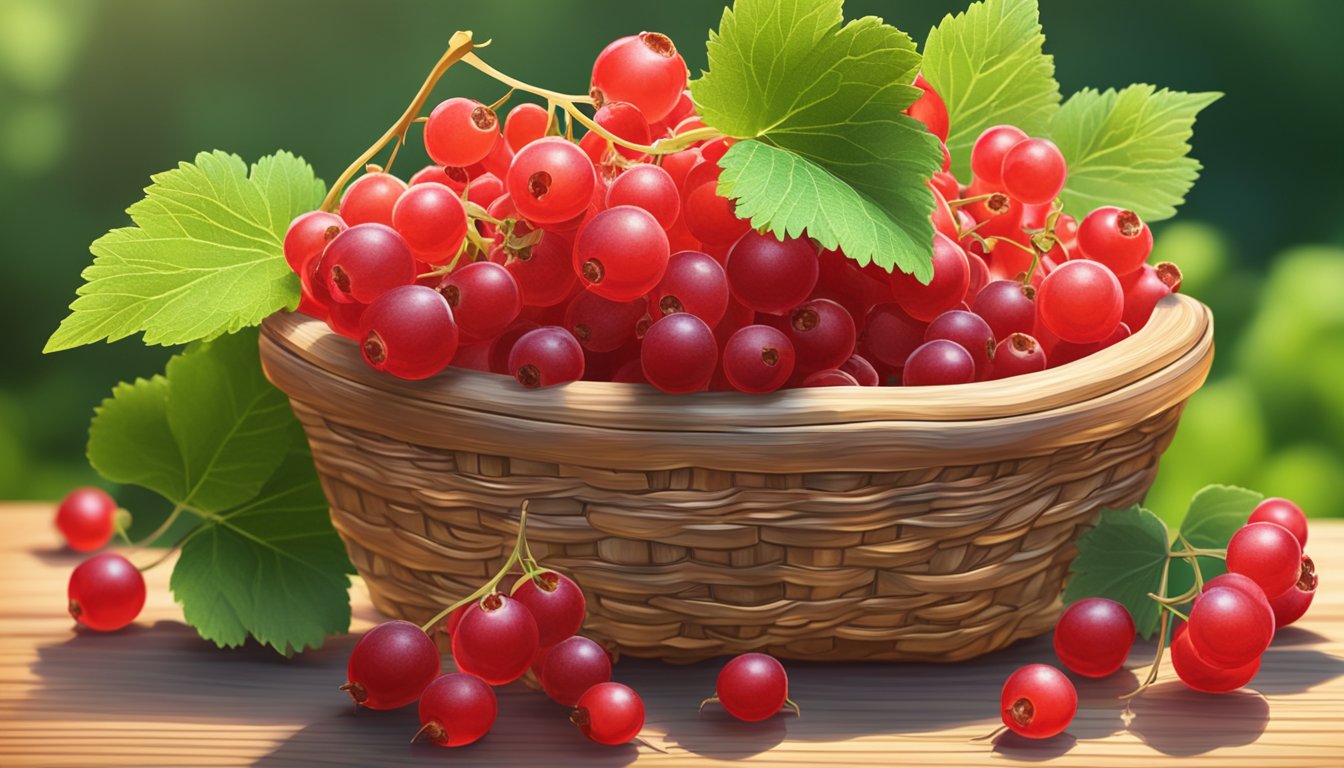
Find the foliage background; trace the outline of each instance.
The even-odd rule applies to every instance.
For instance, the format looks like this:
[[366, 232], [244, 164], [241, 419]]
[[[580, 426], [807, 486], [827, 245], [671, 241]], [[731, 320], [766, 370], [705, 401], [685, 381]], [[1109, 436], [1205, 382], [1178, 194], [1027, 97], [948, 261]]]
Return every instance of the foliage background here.
[[[0, 0], [0, 210], [3, 222], [0, 324], [6, 331], [6, 354], [0, 368], [0, 498], [55, 499], [74, 484], [97, 481], [82, 457], [90, 411], [115, 382], [160, 371], [171, 350], [144, 347], [132, 340], [42, 357], [40, 346], [66, 312], [93, 238], [127, 221], [123, 212], [155, 173], [203, 149], [224, 148], [250, 160], [281, 147], [300, 153], [329, 181], [398, 115], [455, 28], [467, 28], [494, 41], [484, 56], [513, 75], [560, 90], [583, 91], [595, 53], [616, 36], [651, 28], [672, 35], [694, 72], [704, 65], [706, 31], [716, 24], [724, 2], [632, 3], [621, 0], [494, 0], [488, 3], [332, 0]], [[1256, 0], [1131, 0], [1123, 5], [1041, 0], [1043, 24], [1064, 92], [1144, 81], [1183, 90], [1221, 90], [1228, 95], [1200, 116], [1193, 145], [1206, 170], [1178, 217], [1157, 227], [1157, 258], [1177, 261], [1186, 272], [1186, 291], [1213, 306], [1218, 323], [1215, 373], [1190, 404], [1149, 502], [1161, 515], [1179, 517], [1193, 491], [1208, 482], [1236, 483], [1297, 499], [1313, 515], [1344, 516], [1344, 348], [1344, 188], [1344, 72], [1335, 35], [1344, 25], [1344, 3], [1322, 0], [1267, 3]], [[879, 14], [920, 41], [944, 13], [963, 9], [961, 0], [848, 0], [847, 16]], [[501, 95], [496, 85], [466, 71], [448, 76], [446, 88], [490, 101]], [[119, 499], [134, 510], [141, 498], [119, 489]], [[398, 163], [404, 174], [419, 160], [411, 155]]]

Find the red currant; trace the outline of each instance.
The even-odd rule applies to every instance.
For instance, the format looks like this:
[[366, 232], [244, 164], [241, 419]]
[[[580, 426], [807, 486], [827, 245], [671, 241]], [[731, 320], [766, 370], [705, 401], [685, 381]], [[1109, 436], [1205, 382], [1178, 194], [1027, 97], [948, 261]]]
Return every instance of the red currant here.
[[547, 651], [542, 660], [538, 677], [544, 692], [559, 704], [569, 707], [575, 706], [586, 691], [598, 684], [608, 682], [611, 676], [612, 666], [610, 657], [602, 647], [589, 638], [576, 635], [560, 641]]
[[1077, 244], [1084, 256], [1105, 265], [1117, 275], [1126, 275], [1138, 269], [1145, 263], [1153, 247], [1153, 238], [1149, 228], [1135, 212], [1112, 206], [1104, 206], [1089, 213], [1078, 226]]
[[1056, 199], [1064, 187], [1067, 171], [1065, 159], [1056, 145], [1047, 139], [1039, 138], [1029, 138], [1015, 143], [1004, 155], [1001, 168], [1001, 176], [1004, 189], [1013, 199], [1028, 205], [1047, 205]]
[[419, 715], [422, 731], [433, 744], [446, 747], [457, 747], [473, 743], [487, 734], [495, 722], [498, 709], [496, 697], [492, 688], [477, 677], [459, 672], [442, 675], [425, 687], [419, 703]]
[[1057, 622], [1054, 634], [1054, 648], [1061, 662], [1071, 671], [1088, 677], [1101, 678], [1117, 672], [1127, 659], [1136, 635], [1135, 624], [1127, 609], [1118, 602], [1100, 597], [1093, 597], [1079, 600], [1068, 607]]
[[515, 154], [507, 174], [507, 190], [519, 213], [533, 224], [557, 224], [581, 215], [591, 202], [597, 185], [596, 174], [591, 161], [578, 146], [560, 137], [546, 137], [526, 145]]
[[813, 371], [836, 368], [842, 364], [853, 354], [856, 340], [856, 330], [854, 320], [840, 304], [827, 299], [813, 299], [798, 306], [789, 313], [783, 329], [793, 345], [798, 366], [805, 371]]
[[559, 573], [546, 571], [524, 582], [513, 591], [513, 598], [528, 608], [538, 625], [538, 642], [541, 647], [552, 646], [578, 632], [586, 615], [586, 602], [582, 593], [573, 580]]
[[[651, 125], [637, 106], [621, 101], [608, 101], [596, 110], [592, 120], [612, 135], [635, 144], [647, 145], [651, 139]], [[578, 143], [595, 166], [608, 161], [608, 140], [596, 131], [589, 131]], [[646, 154], [612, 142], [615, 152], [628, 160], [640, 161], [647, 158]]]
[[1275, 497], [1265, 499], [1256, 506], [1248, 519], [1248, 523], [1268, 522], [1277, 524], [1290, 531], [1303, 547], [1307, 544], [1308, 526], [1307, 519], [1301, 508], [1291, 501], [1287, 499]]
[[572, 244], [565, 236], [550, 230], [543, 230], [541, 241], [513, 252], [498, 247], [491, 254], [492, 261], [502, 261], [518, 285], [524, 305], [528, 307], [549, 307], [557, 305], [570, 297], [577, 283], [577, 278], [572, 266]]
[[771, 235], [749, 231], [734, 243], [728, 255], [726, 273], [733, 296], [741, 303], [759, 312], [781, 314], [806, 300], [817, 281], [819, 266], [817, 252], [807, 238], [790, 238], [782, 241]]
[[760, 653], [746, 653], [733, 658], [723, 667], [718, 676], [715, 695], [721, 705], [735, 718], [749, 722], [765, 720], [780, 711], [788, 700], [788, 678], [782, 664], [772, 656]]
[[946, 142], [949, 135], [950, 123], [948, 110], [943, 99], [919, 72], [914, 81], [914, 86], [921, 89], [922, 93], [914, 103], [906, 109], [905, 113], [925, 124], [930, 132], [939, 138], [941, 142]]
[[484, 160], [500, 139], [500, 129], [497, 117], [493, 110], [477, 101], [461, 97], [453, 97], [442, 102], [433, 109], [424, 126], [424, 142], [427, 153], [434, 162], [442, 166], [467, 167]]
[[1113, 273], [1101, 265], [1089, 260], [1073, 260], [1065, 263], [1046, 277], [1036, 297], [1040, 319], [1053, 334], [1063, 341], [1075, 343], [1090, 343], [1102, 341], [1113, 333], [1122, 320], [1124, 304], [1122, 287]]
[[326, 291], [335, 302], [368, 304], [391, 289], [413, 283], [416, 277], [415, 260], [404, 239], [391, 227], [377, 223], [357, 224], [337, 235], [327, 247], [318, 263], [318, 274], [325, 282]]
[[925, 332], [925, 341], [944, 339], [957, 343], [970, 353], [975, 363], [976, 380], [986, 378], [989, 374], [995, 353], [996, 343], [993, 331], [984, 319], [970, 311], [955, 309], [940, 314], [932, 321]]
[[1286, 626], [1295, 622], [1303, 616], [1312, 603], [1318, 583], [1314, 563], [1310, 557], [1303, 555], [1299, 578], [1295, 585], [1269, 601], [1275, 617], [1276, 627]]
[[687, 313], [676, 313], [664, 317], [652, 324], [644, 335], [640, 353], [643, 372], [649, 383], [666, 392], [680, 394], [700, 391], [708, 386], [718, 364], [718, 347], [713, 331], [702, 319]]
[[661, 121], [678, 105], [687, 82], [687, 67], [669, 37], [655, 32], [642, 32], [638, 35], [619, 38], [607, 46], [595, 60], [591, 81], [591, 94], [598, 105], [616, 101], [628, 102], [638, 107], [649, 122]]
[[1001, 695], [1001, 713], [1004, 724], [1012, 731], [1027, 738], [1038, 739], [1050, 738], [1062, 732], [1072, 721], [1077, 709], [1077, 693], [1071, 681], [1056, 668], [1042, 664], [1031, 664], [1015, 671], [1005, 682]]
[[116, 502], [102, 489], [90, 487], [75, 488], [63, 498], [58, 508], [55, 523], [71, 549], [80, 552], [94, 551], [106, 545], [115, 532]]
[[[1271, 604], [1258, 584], [1247, 576], [1241, 574], [1228, 572], [1219, 575], [1206, 582], [1201, 594], [1215, 587], [1224, 587], [1236, 590], [1249, 597], [1258, 605], [1257, 612], [1262, 618], [1266, 616], [1272, 617], [1273, 612]], [[1276, 629], [1278, 624], [1273, 624], [1273, 625]]]
[[687, 312], [701, 318], [708, 324], [715, 325], [723, 318], [728, 306], [730, 294], [725, 270], [715, 259], [700, 251], [681, 251], [671, 255], [665, 273], [650, 295], [649, 310], [651, 317], [655, 319], [677, 312]]
[[538, 649], [538, 628], [535, 620], [525, 605], [510, 597], [495, 592], [467, 606], [451, 636], [453, 658], [459, 670], [476, 676], [492, 685], [502, 685], [516, 680], [527, 671]]
[[1014, 333], [1030, 334], [1034, 329], [1037, 311], [1036, 306], [1036, 288], [1011, 280], [995, 280], [988, 283], [977, 295], [972, 305], [972, 311], [983, 318], [990, 326], [996, 338], [1001, 340]]
[[974, 360], [970, 354], [957, 343], [943, 339], [938, 339], [923, 344], [913, 351], [903, 366], [902, 386], [926, 386], [969, 383], [975, 380], [976, 369]]
[[775, 391], [785, 384], [793, 373], [796, 358], [794, 348], [788, 337], [779, 329], [765, 325], [749, 325], [734, 332], [723, 349], [723, 372], [732, 387], [743, 392], [759, 394]]
[[604, 204], [609, 208], [624, 205], [632, 205], [650, 213], [665, 230], [671, 228], [680, 215], [681, 197], [675, 183], [666, 170], [655, 165], [641, 164], [625, 170], [608, 185]]
[[451, 309], [463, 342], [470, 343], [493, 339], [510, 326], [522, 311], [522, 294], [514, 277], [504, 266], [485, 261], [466, 264], [443, 278], [437, 289], [445, 297]]
[[971, 155], [971, 166], [975, 179], [996, 187], [1002, 183], [1002, 170], [1004, 157], [1010, 149], [1019, 142], [1028, 138], [1024, 132], [1012, 125], [998, 125], [986, 129], [975, 142]]
[[864, 325], [862, 344], [868, 358], [890, 367], [901, 368], [914, 350], [924, 343], [928, 325], [908, 316], [895, 302], [875, 305], [869, 312]]
[[956, 307], [965, 295], [970, 280], [970, 268], [966, 254], [956, 242], [939, 231], [933, 235], [933, 277], [927, 285], [920, 282], [914, 275], [898, 271], [891, 273], [892, 295], [907, 313], [918, 320], [929, 322], [944, 312]]
[[553, 386], [582, 379], [584, 369], [584, 357], [582, 348], [573, 335], [563, 328], [556, 326], [545, 326], [523, 333], [512, 346], [507, 359], [507, 369], [524, 387], [533, 388]]
[[646, 315], [648, 302], [642, 297], [626, 302], [613, 301], [583, 289], [567, 305], [564, 317], [564, 327], [572, 333], [585, 350], [592, 352], [613, 352], [635, 339], [637, 326]]
[[597, 743], [608, 745], [624, 744], [635, 738], [643, 727], [645, 715], [642, 699], [630, 687], [614, 682], [602, 682], [591, 687], [580, 697], [570, 719], [586, 737]]
[[468, 223], [466, 213], [459, 195], [445, 185], [433, 183], [411, 185], [401, 196], [393, 208], [393, 227], [402, 237], [418, 260], [433, 265], [446, 264], [456, 257], [465, 241]]
[[78, 623], [98, 631], [112, 631], [120, 629], [131, 623], [143, 608], [146, 596], [145, 582], [139, 570], [120, 554], [104, 553], [88, 558], [73, 570], [68, 585], [68, 611]]
[[1171, 293], [1171, 289], [1160, 277], [1155, 267], [1145, 264], [1127, 277], [1128, 282], [1124, 287], [1123, 309], [1122, 320], [1133, 330], [1141, 329], [1146, 324], [1159, 301]]
[[750, 221], [737, 217], [735, 202], [717, 194], [717, 182], [713, 180], [696, 183], [695, 174], [697, 169], [705, 167], [718, 168], [712, 163], [703, 163], [691, 171], [686, 180], [686, 191], [683, 209], [683, 219], [691, 234], [706, 245], [725, 246], [735, 243], [750, 230]]
[[865, 358], [859, 355], [851, 355], [838, 369], [854, 378], [860, 386], [879, 386], [880, 378], [874, 366]]
[[633, 206], [623, 205], [602, 211], [592, 218], [580, 232], [574, 249], [573, 267], [583, 284], [594, 293], [614, 301], [629, 301], [648, 294], [663, 277], [670, 256], [670, 246], [665, 232], [649, 212]]
[[403, 707], [415, 701], [440, 672], [441, 664], [439, 653], [432, 639], [418, 625], [399, 620], [383, 622], [362, 635], [352, 651], [347, 670], [347, 682], [341, 687], [349, 693], [357, 704], [372, 709], [383, 710]]
[[1258, 522], [1248, 524], [1232, 535], [1227, 547], [1227, 567], [1230, 572], [1244, 574], [1260, 585], [1267, 597], [1273, 598], [1287, 590], [1298, 581], [1302, 559], [1302, 548], [1296, 537], [1287, 529], [1274, 523]]
[[296, 217], [291, 223], [286, 233], [283, 245], [283, 251], [288, 264], [296, 274], [303, 275], [320, 256], [328, 243], [348, 227], [338, 215], [324, 211], [313, 211]]
[[1191, 689], [1205, 693], [1218, 694], [1236, 690], [1246, 685], [1259, 671], [1261, 659], [1258, 655], [1246, 663], [1231, 667], [1218, 666], [1207, 661], [1200, 656], [1191, 640], [1188, 625], [1182, 624], [1174, 633], [1171, 643], [1171, 663], [1179, 678]]
[[1047, 366], [1047, 358], [1039, 343], [1032, 336], [1022, 333], [1013, 333], [999, 342], [996, 347], [989, 375], [990, 379], [1001, 379], [1045, 370]]
[[1195, 602], [1190, 613], [1189, 628], [1193, 645], [1200, 657], [1215, 665], [1228, 668], [1243, 666], [1262, 654], [1271, 641], [1274, 629], [1272, 616], [1263, 613], [1258, 602], [1243, 592], [1229, 587], [1219, 586], [1206, 589]]
[[515, 153], [531, 142], [546, 136], [551, 124], [551, 117], [545, 108], [533, 103], [520, 103], [509, 111], [504, 121], [503, 136], [508, 145]]
[[400, 196], [407, 188], [406, 183], [389, 174], [381, 172], [371, 172], [363, 175], [350, 184], [343, 193], [339, 206], [339, 217], [349, 226], [371, 223], [376, 223], [391, 226], [393, 208]]
[[851, 375], [838, 369], [824, 369], [810, 374], [802, 380], [800, 386], [804, 388], [842, 386], [860, 386], [858, 381]]
[[367, 363], [374, 368], [404, 379], [423, 379], [438, 373], [450, 363], [458, 349], [458, 329], [448, 302], [437, 290], [421, 285], [408, 285], [395, 288], [380, 296], [362, 313], [360, 320], [361, 351]]

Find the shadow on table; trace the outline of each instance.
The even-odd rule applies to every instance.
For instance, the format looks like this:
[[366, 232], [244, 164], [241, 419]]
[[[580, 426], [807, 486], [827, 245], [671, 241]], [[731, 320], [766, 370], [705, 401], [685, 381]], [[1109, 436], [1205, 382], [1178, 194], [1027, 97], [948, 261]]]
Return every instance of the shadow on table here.
[[[377, 765], [396, 755], [407, 765], [443, 761], [448, 753], [427, 744], [407, 746], [419, 724], [413, 707], [393, 712], [357, 711], [338, 690], [355, 636], [333, 637], [323, 648], [288, 659], [255, 644], [223, 651], [200, 639], [192, 628], [178, 622], [160, 622], [106, 634], [79, 632], [64, 641], [40, 647], [32, 670], [40, 682], [28, 700], [0, 700], [0, 716], [16, 720], [57, 711], [70, 721], [132, 718], [175, 723], [216, 722], [294, 726], [295, 732], [258, 764]], [[787, 740], [823, 742], [890, 733], [926, 733], [955, 728], [988, 734], [998, 726], [997, 705], [1002, 681], [1021, 664], [1055, 661], [1048, 635], [975, 660], [954, 664], [815, 664], [788, 661], [792, 697], [801, 704], [804, 716], [780, 715], [757, 724], [739, 723], [712, 704], [698, 713], [698, 702], [712, 694], [722, 659], [682, 666], [625, 658], [616, 666], [615, 679], [633, 686], [645, 699], [654, 748], [720, 759], [750, 758]], [[1129, 730], [1160, 753], [1183, 756], [1254, 741], [1264, 730], [1271, 703], [1253, 691], [1218, 697], [1194, 693], [1173, 681], [1160, 684], [1133, 702]], [[494, 732], [480, 743], [451, 754], [470, 763], [617, 766], [628, 764], [649, 747], [601, 748], [586, 741], [568, 721], [565, 709], [517, 683], [500, 690], [500, 717]], [[1037, 744], [1005, 735], [992, 742], [994, 751], [1021, 760], [1044, 760], [1068, 752], [1075, 744], [1125, 730], [1124, 707], [1117, 697], [1138, 684], [1133, 671], [1100, 680], [1074, 679], [1080, 693], [1080, 714], [1064, 735]], [[1269, 697], [1298, 692], [1344, 674], [1344, 661], [1307, 647], [1318, 636], [1285, 630], [1252, 686]], [[1128, 664], [1140, 674], [1152, 647], [1140, 644]]]

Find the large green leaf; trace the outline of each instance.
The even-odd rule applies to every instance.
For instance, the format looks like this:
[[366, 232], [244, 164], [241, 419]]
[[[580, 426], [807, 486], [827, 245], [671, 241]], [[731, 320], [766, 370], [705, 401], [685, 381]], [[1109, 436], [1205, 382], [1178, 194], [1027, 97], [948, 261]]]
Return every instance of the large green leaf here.
[[250, 170], [239, 157], [217, 151], [198, 154], [194, 162], [154, 176], [144, 198], [127, 210], [135, 226], [112, 230], [91, 245], [95, 260], [82, 274], [87, 283], [80, 287], [71, 312], [48, 341], [44, 351], [51, 352], [103, 340], [114, 341], [142, 331], [146, 344], [181, 344], [258, 324], [264, 317], [280, 309], [293, 307], [299, 299], [299, 283], [283, 259], [282, 240], [292, 218], [319, 205], [325, 187], [305, 161], [284, 151], [261, 159]]
[[1202, 165], [1188, 155], [1196, 114], [1222, 96], [1218, 93], [1185, 93], [1137, 83], [1119, 91], [1086, 89], [1072, 95], [1054, 117], [1050, 134], [1068, 161], [1068, 177], [1062, 197], [1066, 211], [1079, 218], [1099, 206], [1113, 205], [1132, 210], [1150, 222], [1172, 217], [1197, 178]]
[[[1195, 549], [1225, 549], [1230, 539], [1247, 521], [1253, 510], [1264, 498], [1262, 494], [1243, 488], [1224, 485], [1210, 485], [1200, 490], [1192, 499], [1180, 527], [1180, 533]], [[1194, 572], [1188, 559], [1173, 561], [1168, 594], [1177, 595], [1188, 591], [1194, 583]], [[1222, 558], [1198, 557], [1201, 577], [1206, 581], [1226, 572], [1226, 563]], [[1172, 548], [1177, 551], [1184, 550], [1185, 546], [1178, 541]]]
[[1030, 135], [1045, 136], [1061, 100], [1052, 57], [1043, 53], [1044, 40], [1036, 0], [986, 0], [972, 4], [961, 14], [947, 16], [930, 33], [924, 47], [923, 74], [947, 104], [950, 121], [948, 146], [953, 162], [952, 171], [962, 180], [970, 180], [970, 150], [984, 129], [999, 124], [1013, 124]]
[[705, 123], [739, 140], [721, 160], [720, 193], [735, 200], [740, 215], [750, 218], [753, 226], [781, 237], [807, 234], [827, 248], [838, 248], [861, 263], [873, 262], [889, 270], [897, 266], [927, 281], [931, 275], [932, 199], [925, 182], [938, 168], [942, 157], [936, 141], [919, 122], [903, 113], [921, 93], [911, 84], [921, 61], [909, 36], [871, 16], [843, 23], [840, 0], [738, 0], [723, 16], [708, 44], [709, 71], [691, 84], [691, 91]]

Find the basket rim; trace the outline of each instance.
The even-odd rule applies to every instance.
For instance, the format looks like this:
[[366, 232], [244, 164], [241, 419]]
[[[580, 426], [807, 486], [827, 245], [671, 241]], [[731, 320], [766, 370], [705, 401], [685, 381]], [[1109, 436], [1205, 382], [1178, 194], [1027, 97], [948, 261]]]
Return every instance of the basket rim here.
[[969, 422], [1028, 415], [1082, 403], [1119, 391], [1189, 357], [1212, 355], [1214, 318], [1206, 305], [1178, 293], [1159, 302], [1149, 322], [1131, 337], [1085, 358], [1047, 371], [999, 380], [941, 387], [845, 387], [788, 389], [765, 395], [725, 392], [670, 395], [643, 384], [580, 381], [538, 390], [523, 389], [508, 376], [453, 367], [422, 381], [406, 381], [375, 370], [365, 364], [354, 341], [334, 333], [322, 321], [296, 313], [278, 312], [262, 323], [262, 343], [337, 378], [389, 394], [413, 397], [430, 404], [462, 408], [537, 422], [691, 431], [851, 424], [861, 422]]

